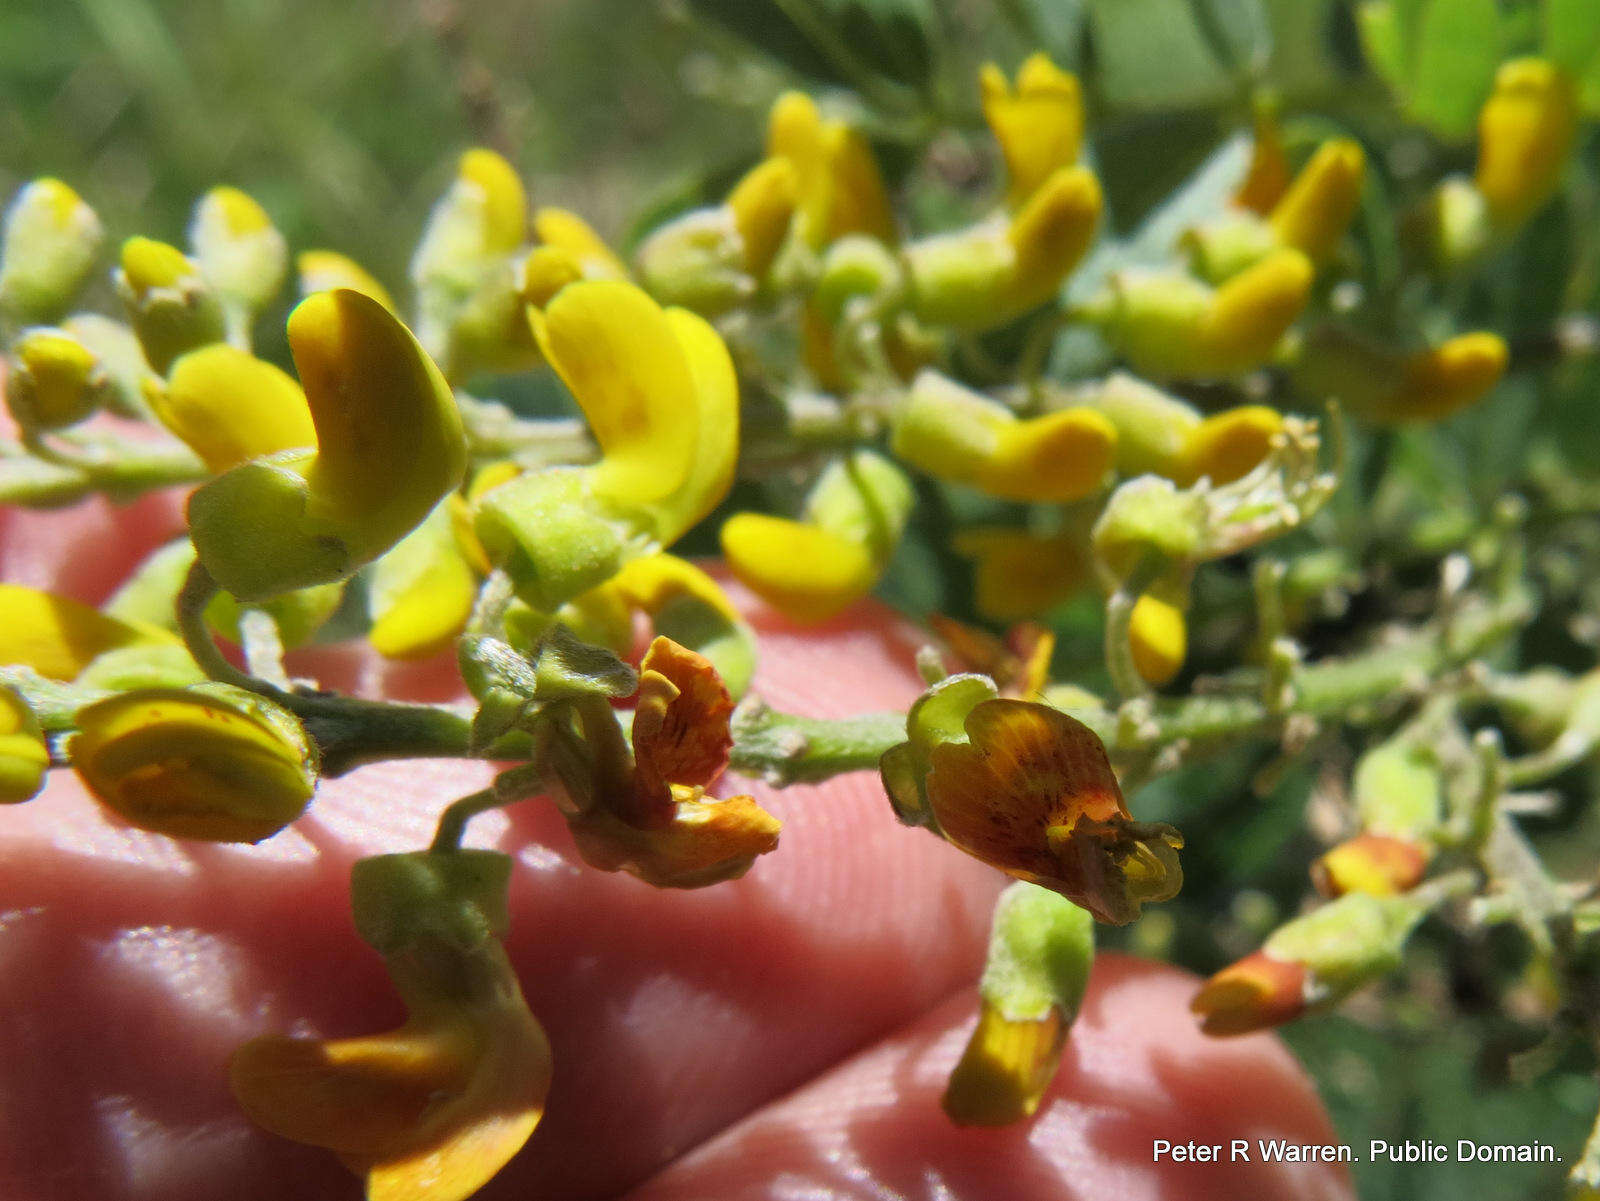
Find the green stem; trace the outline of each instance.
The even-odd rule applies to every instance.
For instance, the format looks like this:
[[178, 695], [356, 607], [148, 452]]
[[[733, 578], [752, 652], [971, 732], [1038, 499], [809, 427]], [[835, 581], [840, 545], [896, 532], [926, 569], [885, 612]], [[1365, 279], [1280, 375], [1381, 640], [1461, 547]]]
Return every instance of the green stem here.
[[18, 443], [0, 441], [0, 504], [40, 508], [69, 506], [96, 492], [124, 501], [156, 489], [196, 483], [209, 477], [207, 469], [186, 447], [173, 443], [150, 444], [107, 439], [96, 443], [98, 454], [93, 462], [48, 462], [27, 453]]
[[189, 570], [176, 601], [176, 615], [180, 633], [190, 654], [205, 673], [213, 680], [249, 690], [277, 700], [281, 690], [233, 666], [222, 654], [205, 623], [204, 614], [209, 602], [222, 591], [201, 560], [196, 559]]

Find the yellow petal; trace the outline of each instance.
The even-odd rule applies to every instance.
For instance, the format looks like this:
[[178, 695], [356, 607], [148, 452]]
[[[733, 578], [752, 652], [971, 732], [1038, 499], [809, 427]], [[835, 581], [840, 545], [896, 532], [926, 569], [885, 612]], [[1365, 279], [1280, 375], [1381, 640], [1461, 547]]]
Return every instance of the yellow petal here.
[[812, 165], [819, 148], [822, 122], [817, 106], [810, 96], [798, 91], [788, 91], [778, 97], [769, 113], [766, 147], [766, 155], [787, 157], [794, 160], [803, 179], [806, 168]]
[[1216, 485], [1231, 483], [1252, 471], [1269, 453], [1273, 439], [1283, 428], [1283, 417], [1275, 410], [1266, 406], [1248, 404], [1208, 417], [1192, 430], [1186, 438], [1172, 477], [1180, 485], [1187, 487], [1203, 476]]
[[367, 271], [352, 259], [337, 252], [326, 250], [310, 250], [301, 253], [297, 259], [300, 290], [303, 296], [339, 288], [346, 288], [369, 296], [391, 312], [397, 311], [390, 293]]
[[736, 513], [725, 522], [721, 531], [721, 546], [735, 576], [783, 614], [796, 622], [815, 623], [831, 618], [868, 593], [876, 583], [881, 570], [865, 547], [814, 526], [764, 514]]
[[732, 485], [737, 464], [740, 431], [738, 379], [727, 346], [706, 319], [681, 308], [666, 309], [666, 316], [690, 370], [694, 394], [693, 421], [698, 437], [693, 466], [684, 485], [666, 513], [658, 519], [663, 544], [669, 544], [707, 515], [724, 499]]
[[1009, 182], [1008, 203], [1013, 209], [1022, 206], [1056, 169], [1075, 163], [1082, 143], [1084, 125], [1081, 92], [1076, 76], [1061, 70], [1043, 53], [1035, 53], [1021, 67], [1014, 93], [999, 68], [987, 63], [980, 73], [983, 113], [1005, 157]]
[[1008, 235], [1016, 254], [1016, 295], [1010, 300], [1019, 312], [1047, 300], [1087, 250], [1093, 239], [1104, 202], [1097, 178], [1084, 167], [1064, 167], [1054, 172], [1041, 184], [1017, 214]]
[[129, 287], [138, 295], [157, 289], [167, 289], [177, 287], [186, 280], [199, 277], [199, 267], [180, 251], [169, 244], [145, 237], [128, 238], [122, 246], [120, 263], [122, 274]]
[[0, 686], [0, 803], [8, 804], [24, 801], [37, 794], [41, 787], [50, 764], [50, 757], [37, 719], [23, 698], [10, 688]]
[[315, 448], [318, 438], [305, 395], [292, 378], [272, 364], [225, 344], [214, 344], [181, 356], [174, 364], [167, 385], [147, 388], [147, 398], [159, 419], [194, 450], [213, 472], [222, 472], [245, 461], [293, 448]]
[[1365, 155], [1359, 143], [1349, 139], [1335, 139], [1324, 143], [1293, 181], [1286, 194], [1273, 209], [1269, 220], [1280, 244], [1301, 251], [1315, 264], [1326, 262], [1343, 237], [1359, 205], [1365, 170]]
[[1152, 686], [1160, 687], [1169, 682], [1180, 670], [1186, 658], [1187, 642], [1186, 617], [1181, 607], [1146, 593], [1135, 604], [1130, 618], [1129, 633], [1133, 659], [1140, 676]]
[[110, 650], [143, 644], [178, 645], [178, 638], [159, 628], [120, 621], [80, 602], [14, 584], [0, 583], [0, 663], [28, 667], [48, 678], [71, 682], [98, 656]]
[[585, 277], [626, 279], [627, 268], [594, 229], [576, 213], [555, 206], [538, 209], [534, 217], [534, 230], [539, 241], [545, 245], [568, 252], [577, 262]]
[[1502, 378], [1509, 360], [1509, 351], [1503, 339], [1493, 333], [1477, 332], [1457, 336], [1432, 349], [1415, 353], [1404, 361], [1401, 387], [1390, 408], [1391, 419], [1429, 421], [1442, 419], [1475, 403], [1487, 394]]
[[216, 289], [253, 313], [273, 298], [281, 288], [287, 265], [287, 243], [258, 202], [238, 188], [223, 186], [210, 189], [197, 205], [190, 229], [190, 241], [203, 274]]
[[1560, 68], [1542, 59], [1525, 58], [1503, 63], [1496, 75], [1493, 92], [1481, 111], [1479, 121], [1479, 151], [1475, 182], [1487, 205], [1492, 221], [1504, 228], [1514, 228], [1528, 219], [1550, 198], [1560, 180], [1576, 136], [1578, 120], [1577, 91], [1571, 79]]
[[757, 857], [777, 847], [781, 824], [746, 795], [719, 801], [699, 799], [698, 790], [673, 789], [676, 812], [668, 825], [643, 831], [630, 825], [600, 806], [568, 820], [579, 850], [587, 863], [604, 871], [626, 870], [656, 887], [697, 888], [743, 876]]
[[797, 198], [798, 176], [791, 161], [784, 158], [769, 158], [748, 173], [729, 195], [727, 203], [732, 212], [744, 249], [746, 271], [757, 280], [763, 278], [789, 230]]
[[533, 248], [522, 262], [517, 283], [518, 294], [525, 303], [539, 309], [545, 308], [563, 287], [584, 277], [581, 264], [570, 252], [552, 245], [541, 245]]
[[942, 1100], [943, 1109], [957, 1125], [994, 1127], [1012, 1124], [1033, 1114], [1055, 1074], [1067, 1036], [1067, 1026], [1058, 1007], [1052, 1006], [1041, 1019], [1008, 1020], [999, 1008], [984, 1001], [977, 1026], [953, 1072]]
[[1291, 177], [1275, 104], [1257, 102], [1253, 117], [1252, 157], [1246, 176], [1233, 196], [1234, 205], [1264, 216], [1270, 213], [1288, 189]]
[[256, 842], [273, 835], [304, 812], [316, 784], [312, 750], [292, 718], [280, 711], [269, 721], [265, 701], [228, 698], [213, 692], [176, 689], [142, 689], [119, 694], [85, 707], [77, 716], [78, 733], [70, 745], [75, 769], [93, 794], [117, 814], [140, 828], [175, 837], [232, 842]]
[[525, 240], [527, 221], [527, 204], [525, 190], [514, 168], [499, 153], [483, 148], [475, 148], [464, 152], [458, 164], [458, 179], [479, 189], [483, 198], [485, 249], [491, 253], [512, 251]]
[[446, 497], [423, 522], [377, 561], [373, 568], [369, 588], [369, 609], [373, 622], [367, 640], [384, 657], [403, 659], [424, 658], [448, 648], [465, 627], [478, 594], [478, 577], [460, 549], [451, 502], [455, 497]]
[[1303, 964], [1285, 962], [1258, 951], [1233, 964], [1212, 976], [1191, 1001], [1190, 1009], [1202, 1018], [1202, 1029], [1207, 1035], [1220, 1036], [1248, 1033], [1284, 1024], [1304, 1012], [1307, 970]]
[[1310, 259], [1295, 249], [1281, 249], [1238, 274], [1218, 289], [1196, 335], [1196, 352], [1204, 373], [1225, 376], [1249, 371], [1265, 362], [1306, 305], [1314, 278]]

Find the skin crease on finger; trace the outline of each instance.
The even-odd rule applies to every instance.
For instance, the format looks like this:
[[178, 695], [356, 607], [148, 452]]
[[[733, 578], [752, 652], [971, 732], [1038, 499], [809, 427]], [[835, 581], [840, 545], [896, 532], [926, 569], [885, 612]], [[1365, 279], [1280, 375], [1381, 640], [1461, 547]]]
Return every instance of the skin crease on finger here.
[[[830, 1097], [843, 1122], [863, 1118], [874, 1162], [827, 1186], [842, 1196], [942, 1195], [923, 1185], [862, 1192], [873, 1173], [910, 1182], [911, 1163], [983, 1139], [1039, 1136], [957, 1133], [928, 1105], [973, 1013], [971, 999], [921, 1017], [978, 972], [997, 875], [892, 817], [875, 778], [868, 773], [779, 792], [731, 779], [719, 791], [748, 790], [785, 822], [781, 845], [742, 880], [696, 893], [669, 893], [582, 866], [553, 807], [535, 800], [476, 820], [467, 841], [515, 855], [509, 954], [556, 1051], [556, 1073], [546, 1118], [528, 1146], [481, 1197], [613, 1197], [723, 1130], [729, 1131], [656, 1182], [663, 1196], [834, 1195], [751, 1191], [763, 1168], [697, 1194], [682, 1183], [727, 1161], [727, 1142], [781, 1130], [808, 1096]], [[357, 940], [348, 914], [347, 873], [356, 856], [424, 847], [442, 805], [488, 780], [486, 765], [417, 760], [373, 766], [323, 784], [308, 816], [257, 848], [184, 844], [115, 826], [64, 772], [0, 828], [0, 1196], [17, 1201], [357, 1198], [360, 1184], [328, 1155], [251, 1129], [227, 1093], [223, 1065], [237, 1043], [266, 1031], [341, 1036], [387, 1029], [404, 1016], [375, 955]], [[1174, 1060], [1173, 1077], [1097, 1085], [1092, 1108], [1133, 1172], [1143, 1121], [1155, 1137], [1209, 1123], [1225, 1138], [1231, 1111], [1281, 1115], [1280, 1129], [1330, 1139], [1310, 1085], [1274, 1039], [1237, 1040], [1241, 1060], [1211, 1049], [1225, 1089], [1207, 1092], [1186, 1004], [1193, 980], [1161, 968], [1160, 1006], [1107, 1014], [1086, 1028], [1128, 1033], [1130, 1057], [1164, 1030], [1192, 1049]], [[880, 607], [868, 605], [820, 629], [798, 631], [756, 607], [752, 614], [763, 649], [755, 690], [776, 707], [822, 716], [906, 706], [920, 688], [911, 663], [918, 636]], [[159, 496], [119, 510], [97, 503], [54, 514], [4, 513], [4, 577], [101, 601], [137, 559], [176, 530], [177, 504]], [[454, 695], [449, 658], [393, 668], [351, 649], [292, 655], [290, 669], [336, 687], [435, 701]], [[904, 1118], [863, 1108], [886, 1085], [850, 1074], [891, 1062], [907, 1090]], [[831, 1163], [830, 1143], [806, 1137], [816, 1164]], [[1056, 1150], [1049, 1113], [1031, 1128]]]

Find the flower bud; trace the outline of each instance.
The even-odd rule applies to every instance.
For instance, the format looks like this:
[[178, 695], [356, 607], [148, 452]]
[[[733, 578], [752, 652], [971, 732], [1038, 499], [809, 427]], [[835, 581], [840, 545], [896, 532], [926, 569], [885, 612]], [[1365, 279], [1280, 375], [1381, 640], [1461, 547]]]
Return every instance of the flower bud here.
[[104, 404], [117, 414], [142, 419], [149, 416], [145, 399], [145, 389], [152, 376], [141, 345], [130, 327], [121, 321], [94, 312], [80, 312], [70, 316], [62, 324], [62, 330], [87, 348], [96, 358], [105, 377]]
[[1496, 74], [1493, 91], [1479, 115], [1479, 152], [1474, 184], [1483, 196], [1491, 222], [1499, 229], [1515, 229], [1533, 216], [1552, 196], [1564, 170], [1577, 132], [1578, 112], [1577, 89], [1562, 68], [1539, 58], [1522, 58], [1503, 63]]
[[732, 213], [742, 246], [744, 268], [748, 275], [759, 283], [765, 276], [789, 230], [797, 201], [798, 181], [793, 164], [785, 158], [769, 158], [748, 173], [728, 196], [726, 203]]
[[864, 235], [852, 234], [841, 238], [829, 247], [823, 258], [821, 272], [811, 298], [819, 317], [830, 324], [836, 323], [844, 314], [848, 302], [859, 297], [869, 298], [877, 309], [887, 309], [899, 301], [904, 289], [904, 275], [898, 259], [884, 243]]
[[1205, 534], [1207, 515], [1204, 499], [1192, 491], [1180, 491], [1168, 480], [1149, 475], [1123, 482], [1112, 495], [1095, 526], [1092, 537], [1095, 554], [1114, 580], [1126, 579], [1146, 557], [1174, 563], [1186, 562], [1200, 549]]
[[979, 985], [981, 1011], [978, 1024], [952, 1074], [941, 1103], [957, 1126], [1001, 1126], [1032, 1116], [1056, 1072], [1066, 1038], [1082, 1002], [1094, 956], [1094, 926], [1089, 913], [1056, 893], [1020, 881], [1007, 887], [996, 904], [984, 972]]
[[5, 375], [6, 404], [17, 423], [24, 430], [53, 430], [82, 422], [111, 397], [111, 382], [96, 355], [67, 331], [49, 328], [34, 328], [23, 332], [11, 349]]
[[671, 304], [680, 305], [700, 313], [716, 315], [749, 299], [755, 293], [756, 283], [745, 270], [745, 249], [733, 209], [724, 206], [692, 210], [654, 230], [640, 246], [636, 261], [640, 281], [654, 295]]
[[1163, 272], [1125, 271], [1113, 279], [1109, 301], [1100, 317], [1107, 337], [1137, 371], [1154, 378], [1225, 378], [1251, 371], [1266, 362], [1306, 304], [1314, 277], [1309, 259], [1294, 249], [1279, 249], [1214, 289], [1190, 277]]
[[294, 589], [343, 579], [381, 555], [424, 519], [441, 497], [459, 485], [465, 469], [466, 449], [460, 417], [449, 386], [406, 328], [375, 300], [348, 289], [302, 300], [289, 318], [289, 342], [317, 431], [316, 451], [291, 451], [236, 466], [194, 492], [188, 504], [190, 531], [200, 558], [216, 581], [240, 600], [252, 602]]
[[1349, 139], [1333, 139], [1322, 144], [1273, 208], [1269, 220], [1278, 245], [1301, 251], [1314, 265], [1327, 262], [1343, 237], [1359, 206], [1365, 171], [1365, 155], [1359, 143]]
[[147, 381], [146, 399], [160, 421], [194, 450], [213, 473], [220, 473], [246, 462], [291, 449], [317, 447], [317, 433], [305, 394], [296, 382], [276, 366], [229, 345], [218, 343], [182, 355], [173, 365], [167, 382]]
[[1387, 425], [1440, 421], [1479, 401], [1500, 381], [1509, 361], [1508, 347], [1498, 335], [1483, 331], [1458, 335], [1432, 348], [1408, 353], [1369, 342], [1336, 327], [1322, 327], [1309, 337], [1293, 373], [1297, 387], [1317, 398], [1330, 397], [1369, 420]]
[[397, 313], [395, 302], [386, 288], [364, 268], [347, 256], [330, 250], [307, 250], [296, 257], [299, 291], [303, 298], [319, 292], [343, 288], [363, 293], [370, 297], [392, 313]]
[[1489, 247], [1493, 234], [1486, 198], [1472, 182], [1458, 175], [1443, 180], [1408, 216], [1401, 229], [1408, 242], [1434, 270], [1447, 275], [1455, 273], [1476, 262]]
[[909, 481], [894, 464], [873, 452], [859, 451], [830, 465], [811, 489], [800, 522], [758, 513], [736, 513], [722, 525], [721, 545], [733, 574], [791, 620], [807, 624], [829, 620], [870, 591], [882, 574], [902, 534], [915, 498]]
[[1213, 1035], [1242, 1034], [1289, 1022], [1308, 1010], [1329, 1008], [1362, 986], [1398, 967], [1404, 943], [1435, 902], [1413, 896], [1379, 897], [1354, 891], [1278, 928], [1258, 952], [1212, 976], [1191, 1002], [1191, 1009], [1203, 1017], [1202, 1030]]
[[817, 251], [848, 234], [863, 233], [891, 245], [896, 241], [893, 217], [878, 166], [864, 137], [841, 121], [823, 119], [811, 97], [792, 91], [779, 96], [770, 113], [766, 148], [768, 157], [790, 160], [798, 182], [798, 230], [805, 243]]
[[287, 271], [287, 245], [263, 208], [249, 195], [234, 187], [216, 187], [207, 192], [197, 205], [189, 229], [189, 241], [201, 271], [228, 310], [234, 329], [247, 335], [251, 320], [278, 294]]
[[1185, 661], [1187, 648], [1187, 628], [1185, 610], [1178, 605], [1147, 592], [1135, 602], [1130, 618], [1129, 633], [1133, 661], [1141, 677], [1154, 687], [1162, 687], [1176, 676]]
[[1018, 73], [1015, 90], [997, 65], [986, 62], [979, 73], [984, 117], [1001, 148], [1008, 175], [1007, 205], [1014, 210], [1021, 207], [1058, 168], [1075, 164], [1083, 141], [1084, 121], [1081, 89], [1075, 76], [1058, 68], [1044, 53], [1035, 53], [1024, 62]]
[[9, 804], [29, 800], [42, 788], [50, 762], [50, 756], [37, 718], [22, 697], [11, 688], [0, 686], [0, 803]]
[[190, 689], [146, 689], [122, 693], [84, 707], [77, 715], [78, 732], [70, 746], [74, 768], [95, 797], [130, 824], [159, 834], [210, 841], [260, 842], [299, 817], [311, 799], [316, 781], [316, 751], [291, 714], [253, 694], [219, 685], [205, 685]]
[[1439, 763], [1431, 748], [1403, 735], [1368, 750], [1357, 765], [1352, 782], [1352, 795], [1361, 833], [1328, 851], [1312, 867], [1313, 882], [1324, 895], [1339, 896], [1355, 891], [1384, 897], [1408, 891], [1419, 883], [1435, 850], [1434, 837], [1442, 821], [1443, 785]]
[[130, 323], [144, 350], [148, 363], [159, 374], [164, 375], [177, 357], [193, 349], [224, 340], [226, 333], [224, 313], [217, 294], [204, 278], [197, 264], [169, 244], [136, 236], [123, 243], [116, 285], [128, 312]]
[[1085, 407], [1062, 410], [1021, 421], [1007, 407], [928, 369], [917, 376], [895, 425], [890, 447], [898, 458], [941, 479], [966, 484], [1003, 499], [1026, 501], [1068, 501], [1082, 498], [1101, 486], [1114, 459], [1116, 428], [1101, 414]]
[[1079, 403], [1100, 412], [1117, 430], [1115, 468], [1123, 476], [1158, 474], [1174, 480], [1179, 477], [1181, 453], [1190, 435], [1202, 421], [1196, 408], [1126, 372], [1115, 371], [1100, 383], [1071, 390], [1063, 403], [1068, 407]]
[[1253, 105], [1253, 136], [1251, 158], [1246, 175], [1233, 196], [1233, 204], [1239, 208], [1264, 216], [1273, 210], [1289, 187], [1290, 175], [1277, 106], [1273, 99], [1256, 96]]
[[1010, 220], [990, 220], [956, 232], [923, 239], [905, 248], [914, 312], [919, 319], [929, 324], [977, 331], [997, 327], [1050, 300], [1093, 241], [1103, 202], [1097, 179], [1083, 167], [1067, 167], [1053, 173]]
[[592, 226], [576, 213], [556, 207], [542, 207], [535, 212], [533, 220], [535, 236], [542, 245], [562, 252], [577, 266], [582, 278], [626, 280], [628, 272], [626, 267]]
[[53, 178], [40, 178], [22, 187], [7, 210], [0, 248], [0, 311], [17, 324], [51, 324], [66, 312], [91, 271], [103, 239], [103, 229], [93, 210], [67, 185]]

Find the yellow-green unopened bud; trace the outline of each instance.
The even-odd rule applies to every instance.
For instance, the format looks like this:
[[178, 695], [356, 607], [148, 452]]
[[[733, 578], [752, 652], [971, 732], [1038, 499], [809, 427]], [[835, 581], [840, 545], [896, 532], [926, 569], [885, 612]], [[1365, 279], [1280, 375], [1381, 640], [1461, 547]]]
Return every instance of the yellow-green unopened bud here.
[[503, 568], [515, 584], [519, 595], [541, 612], [548, 612], [613, 577], [626, 560], [630, 533], [626, 522], [595, 496], [590, 486], [590, 475], [581, 468], [558, 468], [524, 474], [489, 490], [478, 503], [474, 528], [490, 560]]
[[189, 229], [190, 244], [202, 273], [222, 299], [237, 323], [247, 329], [250, 321], [280, 290], [287, 270], [287, 247], [283, 235], [275, 228], [267, 214], [251, 196], [236, 188], [223, 186], [211, 189], [197, 204]]
[[757, 284], [745, 270], [745, 249], [733, 211], [725, 206], [693, 210], [665, 224], [651, 234], [639, 248], [637, 266], [640, 280], [655, 297], [668, 304], [676, 304], [704, 314], [718, 314], [752, 296]]
[[1124, 482], [1112, 495], [1095, 526], [1091, 539], [1097, 556], [1115, 581], [1125, 579], [1145, 558], [1176, 563], [1185, 562], [1199, 550], [1205, 533], [1207, 514], [1205, 500], [1194, 492], [1177, 489], [1170, 480], [1153, 476], [1143, 476]]
[[9, 687], [0, 687], [0, 803], [15, 803], [27, 800], [36, 795], [43, 785], [45, 774], [49, 766], [49, 754], [37, 719], [23, 698]]
[[29, 183], [17, 195], [5, 215], [3, 241], [0, 245], [0, 311], [19, 324], [49, 324], [59, 319], [67, 310], [93, 267], [104, 234], [96, 214], [71, 188], [57, 179], [43, 178]]
[[1430, 910], [1433, 900], [1410, 896], [1378, 897], [1354, 891], [1280, 927], [1264, 944], [1262, 951], [1280, 962], [1301, 964], [1307, 969], [1306, 998], [1309, 1005], [1330, 1005], [1398, 967], [1406, 939]]
[[1432, 751], [1410, 739], [1401, 738], [1381, 744], [1364, 754], [1358, 764], [1352, 780], [1353, 801], [1363, 830], [1421, 843], [1430, 840], [1441, 822], [1442, 786], [1440, 767]]
[[214, 684], [187, 689], [149, 689], [123, 693], [85, 707], [77, 716], [78, 732], [70, 747], [75, 769], [94, 796], [125, 820], [140, 828], [175, 837], [230, 842], [258, 842], [276, 833], [305, 811], [316, 782], [316, 752], [293, 716], [251, 693]]
[[21, 428], [38, 430], [57, 429], [76, 424], [91, 415], [110, 395], [110, 381], [94, 353], [65, 330], [37, 328], [26, 331], [13, 347], [5, 380], [6, 403]]
[[1183, 451], [1191, 434], [1202, 421], [1196, 408], [1126, 372], [1114, 372], [1100, 384], [1072, 392], [1070, 402], [1085, 405], [1104, 415], [1117, 430], [1115, 469], [1126, 477], [1151, 473], [1175, 479], [1182, 469]]
[[983, 1006], [978, 1025], [953, 1073], [942, 1103], [948, 1115], [959, 1125], [1000, 1126], [1032, 1115], [1055, 1074], [1067, 1035], [1081, 1005], [1094, 955], [1093, 920], [1088, 911], [1050, 890], [1018, 881], [1007, 888], [996, 905], [985, 971], [978, 987]]
[[888, 306], [898, 299], [904, 288], [903, 272], [895, 255], [885, 244], [865, 235], [846, 235], [827, 249], [812, 300], [821, 316], [831, 323], [839, 321], [849, 300], [867, 296], [879, 306]]
[[870, 451], [858, 451], [847, 458], [835, 461], [820, 476], [806, 499], [804, 519], [834, 536], [864, 546], [878, 563], [885, 564], [897, 545], [916, 498], [909, 479], [891, 460]]
[[1442, 180], [1406, 224], [1405, 231], [1427, 260], [1435, 269], [1445, 273], [1455, 272], [1476, 261], [1489, 246], [1493, 233], [1487, 202], [1482, 192], [1470, 181], [1458, 175]]
[[1579, 112], [1577, 90], [1571, 78], [1558, 66], [1539, 58], [1525, 58], [1503, 63], [1496, 75], [1493, 93], [1481, 111], [1479, 122], [1479, 154], [1474, 183], [1483, 195], [1492, 221], [1500, 229], [1516, 228], [1548, 202], [1561, 178], [1576, 135]]
[[1180, 243], [1197, 275], [1209, 283], [1219, 284], [1259, 261], [1279, 246], [1278, 235], [1267, 220], [1253, 212], [1243, 209], [1229, 209], [1224, 213], [1187, 231]]
[[197, 265], [173, 246], [148, 238], [134, 237], [124, 243], [116, 282], [134, 330], [154, 371], [164, 375], [177, 357], [199, 347], [224, 340], [226, 331], [223, 308], [215, 291], [207, 284]]

